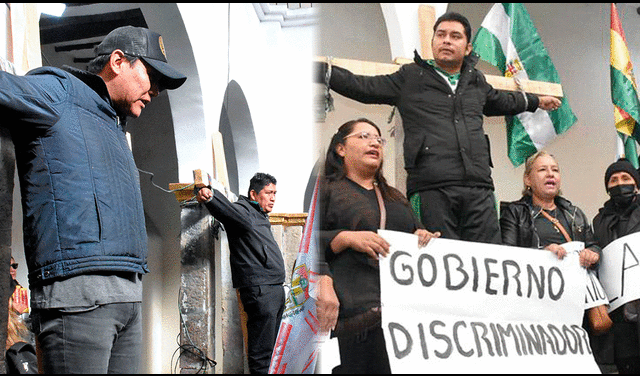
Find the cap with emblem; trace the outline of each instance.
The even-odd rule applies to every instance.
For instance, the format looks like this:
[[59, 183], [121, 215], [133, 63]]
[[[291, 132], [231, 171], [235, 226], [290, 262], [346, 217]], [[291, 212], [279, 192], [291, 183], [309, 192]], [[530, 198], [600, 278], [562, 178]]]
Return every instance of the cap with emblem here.
[[186, 77], [168, 64], [162, 37], [157, 33], [145, 28], [129, 26], [125, 26], [112, 30], [95, 49], [96, 56], [107, 55], [111, 54], [114, 50], [118, 49], [127, 54], [141, 59], [160, 73], [162, 77], [159, 83], [162, 88], [171, 89], [175, 89], [181, 86], [185, 82]]

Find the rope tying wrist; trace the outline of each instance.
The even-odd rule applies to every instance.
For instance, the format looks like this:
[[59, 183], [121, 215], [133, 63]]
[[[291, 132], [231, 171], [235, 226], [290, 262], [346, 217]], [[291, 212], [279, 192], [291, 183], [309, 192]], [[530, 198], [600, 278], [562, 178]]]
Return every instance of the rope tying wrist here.
[[332, 73], [332, 57], [328, 55], [327, 60], [327, 69], [325, 75], [325, 110], [325, 114], [329, 112], [334, 110], [333, 99], [330, 93], [330, 81]]
[[528, 108], [529, 103], [528, 98], [520, 80], [518, 77], [514, 77], [514, 81], [516, 84], [518, 91], [523, 95], [525, 102], [525, 106], [524, 110], [526, 111]]

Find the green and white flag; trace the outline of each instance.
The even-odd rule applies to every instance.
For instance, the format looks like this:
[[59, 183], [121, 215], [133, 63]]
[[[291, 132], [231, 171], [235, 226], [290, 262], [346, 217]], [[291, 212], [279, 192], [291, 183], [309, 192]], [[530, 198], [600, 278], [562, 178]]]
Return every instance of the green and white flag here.
[[[549, 56], [525, 7], [520, 3], [497, 3], [491, 9], [485, 18], [473, 41], [473, 49], [482, 59], [497, 67], [507, 77], [514, 77], [518, 79], [560, 83], [557, 72]], [[507, 125], [508, 156], [514, 166], [519, 166], [530, 156], [547, 145], [558, 135], [563, 133], [575, 123], [577, 119], [564, 96], [560, 109], [550, 112], [539, 109], [534, 113], [525, 112], [518, 115], [506, 117]]]

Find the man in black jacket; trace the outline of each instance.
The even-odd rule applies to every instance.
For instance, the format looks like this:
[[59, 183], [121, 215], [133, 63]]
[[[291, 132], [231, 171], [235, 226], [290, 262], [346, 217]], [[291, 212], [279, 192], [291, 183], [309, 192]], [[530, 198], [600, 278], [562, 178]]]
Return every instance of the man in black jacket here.
[[435, 22], [432, 43], [434, 60], [422, 60], [416, 52], [415, 63], [404, 65], [394, 74], [370, 77], [355, 75], [347, 70], [322, 64], [318, 72], [323, 83], [326, 75], [330, 70], [329, 87], [340, 94], [363, 103], [392, 105], [397, 107], [401, 115], [405, 132], [404, 145], [405, 168], [407, 172], [407, 194], [424, 226], [432, 231], [440, 231], [445, 238], [494, 243], [500, 243], [501, 239], [490, 168], [492, 166], [488, 139], [483, 130], [483, 116], [514, 115], [526, 111], [534, 112], [538, 107], [547, 110], [556, 110], [561, 102], [553, 97], [539, 97], [529, 94], [499, 92], [487, 83], [483, 74], [475, 68], [478, 58], [472, 51], [470, 23], [463, 15], [451, 12], [443, 15]]
[[247, 314], [248, 346], [248, 362], [251, 373], [268, 373], [270, 361], [284, 308], [285, 296], [283, 285], [285, 278], [284, 261], [280, 250], [272, 234], [268, 214], [272, 211], [276, 194], [276, 179], [269, 174], [257, 173], [251, 179], [247, 197], [241, 195], [235, 203], [231, 203], [220, 191], [203, 188], [197, 193], [197, 200], [205, 205], [212, 215], [224, 225], [230, 248], [230, 259], [233, 287], [238, 290], [243, 307]]

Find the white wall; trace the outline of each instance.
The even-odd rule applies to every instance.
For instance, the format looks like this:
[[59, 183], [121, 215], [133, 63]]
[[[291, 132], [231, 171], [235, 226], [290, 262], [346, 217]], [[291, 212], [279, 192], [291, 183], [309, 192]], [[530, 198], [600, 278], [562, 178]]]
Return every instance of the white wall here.
[[[310, 146], [313, 141], [311, 104], [311, 68], [309, 61], [314, 41], [313, 26], [282, 28], [278, 22], [260, 22], [251, 3], [234, 3], [229, 4], [179, 4], [180, 10], [187, 29], [197, 63], [206, 119], [205, 125], [207, 137], [218, 130], [220, 113], [227, 82], [234, 80], [241, 86], [248, 103], [257, 141], [260, 171], [274, 175], [278, 181], [278, 196], [274, 212], [302, 212], [304, 193], [308, 178], [316, 158]], [[246, 194], [249, 179], [240, 183], [239, 194]], [[203, 164], [212, 159], [206, 150], [202, 152]], [[185, 146], [178, 143], [178, 149]]]

